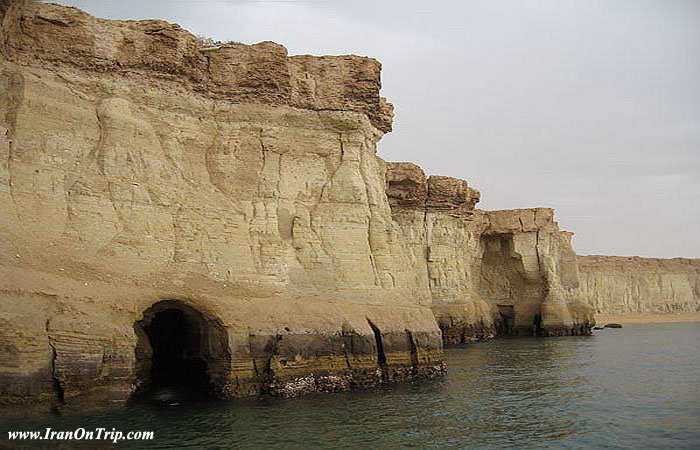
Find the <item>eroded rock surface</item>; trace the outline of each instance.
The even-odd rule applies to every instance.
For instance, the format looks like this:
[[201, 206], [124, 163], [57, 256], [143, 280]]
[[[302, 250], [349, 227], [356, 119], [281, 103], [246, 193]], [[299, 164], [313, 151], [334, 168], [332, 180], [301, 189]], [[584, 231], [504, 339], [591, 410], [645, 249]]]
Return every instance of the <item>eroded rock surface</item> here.
[[261, 394], [292, 396], [314, 391], [334, 391], [417, 377], [444, 375], [442, 345], [492, 337], [497, 333], [551, 335], [587, 333], [592, 323], [591, 308], [579, 303], [578, 269], [568, 233], [560, 232], [550, 209], [484, 212], [475, 209], [481, 194], [461, 179], [426, 175], [411, 163], [386, 163], [375, 155], [377, 142], [391, 128], [392, 108], [380, 95], [380, 63], [360, 56], [288, 56], [285, 48], [272, 42], [200, 50], [194, 35], [164, 21], [113, 21], [94, 18], [76, 9], [36, 2], [0, 0], [0, 318], [0, 405], [58, 409], [118, 405], [179, 373], [211, 395], [230, 398]]
[[580, 299], [580, 283], [576, 255], [571, 244], [573, 233], [561, 231], [554, 219], [554, 211], [547, 208], [536, 208], [485, 212], [489, 224], [482, 235], [483, 249], [480, 290], [482, 295], [490, 304], [495, 306], [503, 320], [504, 333], [515, 335], [538, 335], [551, 336], [588, 334], [595, 323], [592, 309]]
[[613, 315], [640, 314], [661, 314], [695, 312], [700, 311], [700, 260], [679, 258], [671, 259], [661, 259], [634, 257], [597, 256], [578, 256], [578, 262], [580, 270], [582, 299], [595, 308], [597, 313]]
[[442, 332], [445, 343], [461, 343], [495, 336], [496, 326], [492, 309], [482, 298], [478, 290], [478, 283], [480, 276], [480, 236], [486, 225], [483, 215], [476, 213], [474, 207], [480, 196], [479, 192], [467, 186], [466, 181], [448, 177], [427, 177], [419, 167], [411, 163], [389, 163], [387, 169], [387, 193], [395, 222], [400, 226], [403, 238], [408, 246], [416, 284], [430, 291], [432, 308]]
[[468, 186], [466, 181], [448, 177], [427, 177], [419, 167], [410, 163], [390, 163], [387, 172], [387, 192], [394, 219], [400, 226], [411, 253], [411, 265], [415, 267], [416, 283], [427, 285], [431, 294], [432, 308], [447, 344], [460, 343], [491, 337], [497, 334], [514, 335], [555, 335], [588, 334], [594, 322], [591, 308], [581, 302], [578, 297], [579, 282], [576, 256], [571, 246], [571, 233], [561, 232], [553, 218], [552, 209], [528, 209], [485, 212], [474, 208], [481, 194]]
[[0, 79], [0, 246], [0, 397], [3, 404], [67, 407], [119, 404], [149, 385], [157, 348], [153, 335], [167, 318], [188, 336], [175, 360], [195, 373], [204, 363], [208, 389], [218, 396], [237, 397], [266, 392], [278, 395], [341, 389], [444, 372], [440, 332], [429, 306], [429, 293], [417, 285], [385, 195], [383, 162], [375, 155], [377, 140], [391, 128], [391, 106], [379, 96], [379, 62], [358, 56], [290, 57], [279, 44], [231, 45], [201, 52], [194, 37], [176, 25], [160, 21], [113, 21], [96, 19], [76, 9], [34, 2], [3, 1]]

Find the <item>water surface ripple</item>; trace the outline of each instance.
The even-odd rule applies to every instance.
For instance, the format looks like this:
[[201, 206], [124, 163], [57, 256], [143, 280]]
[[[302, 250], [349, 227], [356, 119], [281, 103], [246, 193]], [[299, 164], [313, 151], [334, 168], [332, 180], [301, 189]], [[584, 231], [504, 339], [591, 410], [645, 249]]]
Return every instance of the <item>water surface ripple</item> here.
[[[49, 426], [56, 430], [103, 427], [121, 430], [155, 430], [156, 438], [153, 442], [119, 443], [116, 448], [186, 449], [269, 448], [302, 449], [313, 447], [336, 448], [521, 448], [525, 447], [608, 448], [700, 448], [700, 323], [630, 325], [623, 329], [598, 331], [594, 337], [501, 339], [446, 351], [450, 375], [436, 382], [417, 382], [348, 393], [314, 395], [291, 400], [271, 399], [208, 403], [193, 403], [170, 407], [141, 404], [122, 410], [87, 415], [15, 420], [0, 422], [0, 447], [7, 444], [7, 429], [42, 430]], [[95, 442], [61, 446], [96, 449]]]

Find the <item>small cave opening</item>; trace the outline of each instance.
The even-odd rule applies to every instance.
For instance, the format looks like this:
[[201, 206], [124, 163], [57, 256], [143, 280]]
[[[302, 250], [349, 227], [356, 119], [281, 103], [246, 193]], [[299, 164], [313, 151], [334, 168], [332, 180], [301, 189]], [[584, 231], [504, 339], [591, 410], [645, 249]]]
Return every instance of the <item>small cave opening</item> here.
[[144, 329], [150, 340], [153, 349], [151, 373], [151, 384], [156, 387], [169, 386], [182, 390], [187, 390], [204, 393], [206, 386], [206, 363], [197, 353], [201, 338], [201, 333], [196, 324], [189, 321], [181, 309], [169, 309], [157, 313], [150, 324]]
[[376, 341], [377, 353], [378, 365], [381, 367], [385, 367], [387, 362], [383, 344], [381, 332], [377, 326], [368, 319], [367, 320], [369, 325], [373, 332]]
[[515, 313], [513, 305], [497, 305], [498, 311], [501, 319], [500, 324], [501, 330], [501, 334], [505, 336], [511, 336], [516, 334], [515, 325]]
[[221, 397], [225, 387], [231, 359], [228, 344], [228, 336], [225, 328], [220, 321], [206, 316], [199, 311], [183, 302], [174, 300], [166, 300], [155, 304], [146, 311], [142, 320], [136, 322], [134, 328], [139, 341], [136, 348], [137, 376], [137, 388], [135, 398], [152, 400], [163, 403], [174, 404], [184, 400], [197, 400]]
[[534, 316], [533, 323], [533, 335], [536, 336], [541, 336], [544, 334], [542, 326], [542, 315], [538, 313]]

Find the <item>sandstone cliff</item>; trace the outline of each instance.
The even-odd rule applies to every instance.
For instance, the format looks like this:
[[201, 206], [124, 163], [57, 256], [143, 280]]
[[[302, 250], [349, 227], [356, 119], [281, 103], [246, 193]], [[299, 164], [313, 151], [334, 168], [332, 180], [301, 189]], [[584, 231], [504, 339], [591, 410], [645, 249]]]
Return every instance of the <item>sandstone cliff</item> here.
[[479, 201], [480, 193], [468, 186], [466, 181], [447, 177], [426, 177], [422, 169], [411, 163], [389, 163], [386, 171], [387, 193], [394, 220], [401, 228], [402, 235], [409, 249], [416, 283], [430, 292], [432, 307], [446, 343], [459, 343], [482, 338], [493, 337], [497, 332], [494, 313], [490, 305], [483, 300], [478, 290], [480, 276], [481, 258], [480, 236], [486, 226], [482, 215], [475, 212], [475, 204]]
[[593, 323], [592, 309], [578, 299], [579, 283], [576, 256], [571, 246], [571, 233], [561, 232], [553, 218], [553, 210], [544, 208], [497, 211], [482, 211], [474, 209], [480, 198], [480, 192], [467, 186], [467, 181], [446, 177], [426, 176], [418, 166], [410, 163], [394, 163], [387, 166], [387, 192], [394, 219], [400, 226], [411, 253], [411, 265], [415, 268], [416, 284], [427, 284], [432, 300], [432, 307], [446, 343], [459, 343], [500, 334], [515, 335], [548, 335], [587, 334]]
[[581, 280], [581, 298], [596, 309], [596, 313], [616, 315], [634, 314], [700, 312], [700, 259], [658, 259], [634, 257], [594, 256], [578, 256]]
[[166, 316], [189, 331], [191, 340], [182, 344], [180, 362], [195, 370], [203, 365], [209, 388], [216, 396], [237, 397], [265, 391], [284, 396], [314, 390], [332, 390], [414, 376], [432, 376], [443, 371], [441, 334], [429, 306], [429, 293], [417, 285], [384, 192], [384, 164], [375, 154], [377, 140], [391, 128], [391, 107], [380, 95], [380, 64], [373, 59], [354, 56], [320, 57], [289, 57], [284, 47], [270, 42], [253, 45], [233, 44], [202, 52], [193, 36], [176, 25], [160, 21], [115, 21], [96, 19], [76, 9], [49, 4], [3, 0], [1, 9], [0, 122], [0, 400], [5, 404], [67, 405], [120, 403], [149, 385], [153, 358], [159, 353], [152, 335]]
[[314, 391], [331, 391], [414, 377], [432, 377], [444, 373], [441, 342], [458, 343], [502, 333], [550, 335], [587, 333], [592, 323], [590, 309], [578, 303], [578, 274], [569, 234], [560, 232], [550, 209], [484, 212], [474, 209], [481, 195], [464, 181], [446, 177], [426, 177], [416, 165], [387, 164], [376, 155], [377, 141], [391, 128], [392, 108], [380, 95], [380, 63], [370, 58], [354, 56], [288, 56], [285, 47], [269, 42], [200, 49], [194, 36], [177, 26], [161, 21], [113, 21], [94, 18], [76, 9], [36, 2], [0, 0], [0, 406], [10, 405], [63, 408], [119, 404], [176, 375], [218, 397], [230, 398], [265, 393], [287, 396]]

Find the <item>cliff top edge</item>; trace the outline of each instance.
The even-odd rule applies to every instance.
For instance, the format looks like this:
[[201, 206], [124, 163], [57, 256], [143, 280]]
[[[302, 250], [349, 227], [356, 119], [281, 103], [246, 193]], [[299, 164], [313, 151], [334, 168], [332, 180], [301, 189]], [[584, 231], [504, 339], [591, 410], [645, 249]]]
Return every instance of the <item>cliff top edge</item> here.
[[0, 0], [0, 56], [15, 64], [57, 71], [68, 69], [99, 73], [105, 76], [139, 77], [145, 83], [169, 81], [203, 96], [235, 103], [258, 103], [274, 105], [286, 105], [302, 109], [356, 112], [364, 114], [375, 128], [384, 133], [392, 130], [393, 106], [380, 96], [381, 82], [381, 64], [374, 58], [352, 55], [322, 56], [299, 55], [290, 56], [284, 46], [267, 40], [256, 44], [228, 43], [214, 47], [204, 47], [200, 39], [179, 25], [162, 20], [118, 20], [97, 18], [76, 8], [31, 0]]

